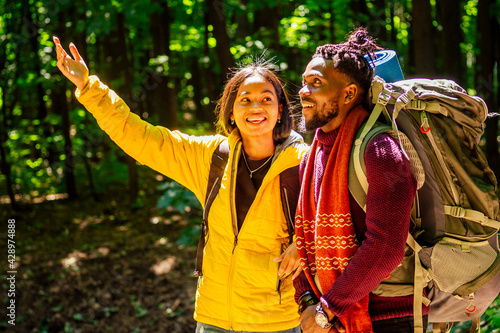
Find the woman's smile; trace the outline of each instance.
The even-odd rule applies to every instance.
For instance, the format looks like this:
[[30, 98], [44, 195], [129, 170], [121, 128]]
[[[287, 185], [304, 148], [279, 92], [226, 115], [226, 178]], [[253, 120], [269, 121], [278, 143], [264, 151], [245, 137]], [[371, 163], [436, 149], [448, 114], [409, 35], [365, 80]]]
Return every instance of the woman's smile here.
[[239, 88], [237, 94], [233, 107], [233, 113], [230, 118], [234, 120], [243, 138], [248, 137], [268, 137], [272, 140], [273, 130], [281, 114], [281, 107], [278, 102], [278, 98], [274, 86], [267, 79], [260, 75], [254, 75], [246, 79]]

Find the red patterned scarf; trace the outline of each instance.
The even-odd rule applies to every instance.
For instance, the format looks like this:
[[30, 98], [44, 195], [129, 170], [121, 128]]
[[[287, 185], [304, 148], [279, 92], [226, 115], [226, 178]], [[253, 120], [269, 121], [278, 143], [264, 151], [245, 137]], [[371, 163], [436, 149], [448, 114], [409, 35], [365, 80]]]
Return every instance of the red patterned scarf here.
[[[320, 297], [321, 293], [314, 282], [316, 273], [321, 287], [324, 292], [329, 290], [332, 285], [347, 266], [357, 250], [358, 246], [355, 231], [351, 217], [348, 187], [348, 169], [350, 153], [355, 134], [369, 114], [359, 105], [351, 111], [343, 122], [341, 126], [326, 165], [316, 207], [314, 191], [314, 165], [318, 144], [317, 138], [313, 140], [308, 159], [305, 165], [302, 184], [308, 184], [302, 187], [297, 208], [296, 223], [297, 248], [304, 271], [315, 293]], [[371, 320], [368, 311], [368, 295], [349, 309], [345, 315], [339, 318], [346, 329], [346, 333], [372, 332]]]

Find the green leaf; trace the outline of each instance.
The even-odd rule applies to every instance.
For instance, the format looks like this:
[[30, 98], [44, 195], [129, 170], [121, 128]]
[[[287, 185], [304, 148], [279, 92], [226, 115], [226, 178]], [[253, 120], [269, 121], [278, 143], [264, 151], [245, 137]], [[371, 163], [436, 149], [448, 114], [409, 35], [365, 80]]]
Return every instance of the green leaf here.
[[63, 307], [63, 305], [61, 304], [58, 305], [52, 308], [52, 311], [57, 313], [62, 311]]
[[73, 319], [74, 319], [78, 321], [82, 321], [83, 319], [83, 318], [82, 314], [78, 313], [77, 313], [73, 315]]

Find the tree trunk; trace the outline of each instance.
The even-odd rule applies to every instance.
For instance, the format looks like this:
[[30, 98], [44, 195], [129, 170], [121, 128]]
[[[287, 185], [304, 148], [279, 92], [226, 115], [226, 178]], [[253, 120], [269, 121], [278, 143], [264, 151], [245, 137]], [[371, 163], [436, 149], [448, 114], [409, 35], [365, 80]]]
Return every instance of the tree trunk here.
[[[63, 81], [62, 85], [52, 92], [52, 112], [56, 114], [60, 114], [62, 119], [61, 130], [63, 134], [64, 142], [64, 150], [65, 158], [63, 167], [66, 190], [68, 195], [68, 199], [76, 199], [78, 196], [74, 172], [75, 166], [72, 143], [70, 133], [69, 109], [66, 94], [67, 87], [66, 85], [66, 81]], [[57, 18], [58, 26], [56, 29], [56, 35], [60, 36], [61, 40], [65, 40], [65, 28], [64, 23], [66, 22], [65, 18], [66, 12], [60, 11]]]
[[[0, 172], [5, 175], [7, 193], [10, 199], [12, 209], [17, 210], [21, 209], [15, 198], [14, 183], [12, 177], [10, 159], [10, 152], [6, 144], [8, 140], [7, 132], [13, 127], [12, 120], [12, 107], [16, 104], [19, 97], [18, 90], [18, 85], [8, 85], [8, 79], [15, 83], [19, 77], [20, 69], [19, 63], [8, 75], [0, 76], [0, 89], [2, 92], [0, 107], [0, 115], [1, 119], [0, 126]], [[7, 60], [7, 51], [5, 47], [0, 47], [0, 69], [5, 69], [9, 64]], [[13, 31], [17, 34], [19, 27], [11, 20], [7, 20], [5, 28], [6, 31]], [[21, 43], [14, 41], [13, 44], [14, 57], [16, 60], [20, 59], [20, 51]]]
[[386, 12], [385, 14], [386, 5], [385, 0], [375, 0], [373, 3], [373, 12], [370, 20], [367, 24], [367, 28], [370, 34], [374, 37], [381, 40], [386, 40], [387, 38], [386, 20]]
[[[210, 63], [203, 63], [204, 69], [203, 74], [204, 78], [203, 82], [208, 83], [205, 85], [206, 91], [206, 96], [208, 96], [210, 101], [216, 101], [218, 97], [219, 91], [221, 91], [220, 87], [224, 84], [224, 80], [222, 77], [222, 75], [218, 77], [214, 71], [210, 60]], [[205, 12], [204, 21], [205, 28], [204, 33], [204, 54], [205, 58], [210, 59], [210, 49], [208, 44], [209, 34], [208, 28], [209, 22], [209, 15], [208, 10]]]
[[[498, 23], [493, 15], [494, 0], [479, 0], [478, 4], [477, 27], [478, 38], [479, 42], [478, 47], [480, 51], [478, 58], [479, 69], [476, 75], [476, 89], [478, 93], [485, 101], [490, 111], [495, 113], [498, 108], [495, 97], [494, 80], [493, 76], [496, 57], [495, 56], [495, 40], [498, 44], [498, 36], [492, 36], [493, 33], [497, 32]], [[498, 133], [498, 117], [491, 117], [486, 122], [486, 153], [491, 167], [496, 175], [500, 175], [500, 158], [497, 139]]]
[[[129, 61], [126, 40], [127, 42], [127, 35], [125, 25], [125, 17], [123, 13], [120, 12], [116, 14], [117, 16], [117, 34], [118, 38], [115, 39], [116, 46], [119, 56], [117, 60], [120, 68], [122, 68], [125, 76], [125, 84], [121, 91], [126, 92], [124, 95], [124, 100], [128, 105], [132, 104], [131, 97], [134, 95], [131, 93], [132, 87], [132, 77], [131, 73], [133, 70], [132, 65]], [[131, 157], [127, 155], [127, 161], [129, 180], [129, 199], [131, 204], [135, 203], [138, 197], [139, 188], [138, 183], [137, 165], [135, 160]]]
[[[213, 36], [216, 40], [215, 52], [216, 52], [219, 62], [221, 71], [221, 78], [225, 77], [225, 73], [227, 73], [229, 69], [234, 67], [235, 65], [233, 57], [230, 51], [230, 41], [227, 33], [225, 13], [224, 8], [221, 1], [217, 0], [206, 0], [208, 24], [213, 26]], [[221, 80], [223, 83], [224, 79]]]
[[202, 86], [203, 78], [202, 80], [202, 75], [198, 61], [198, 57], [193, 57], [191, 61], [191, 67], [190, 65], [192, 76], [189, 83], [193, 85], [193, 91], [194, 95], [193, 98], [196, 108], [195, 115], [197, 120], [213, 123], [215, 120], [215, 116], [212, 109], [206, 106], [202, 105], [201, 101], [204, 98]]
[[388, 2], [387, 5], [389, 8], [389, 21], [392, 26], [392, 30], [388, 31], [387, 36], [388, 42], [390, 42], [396, 44], [397, 42], [397, 31], [394, 23], [395, 11], [395, 4], [391, 2]]
[[66, 96], [66, 91], [67, 89], [65, 84], [52, 92], [52, 107], [54, 112], [61, 115], [62, 122], [61, 127], [64, 140], [64, 150], [65, 158], [63, 167], [66, 189], [68, 195], [68, 199], [75, 199], [78, 197], [76, 183], [74, 174], [74, 170], [76, 166], [74, 157], [70, 132], [70, 126], [68, 102]]
[[[248, 10], [242, 11], [242, 15], [234, 15], [234, 21], [238, 23], [238, 28], [236, 32], [239, 39], [243, 39], [250, 34], [251, 28], [251, 27], [248, 15], [249, 15]], [[245, 8], [249, 8], [248, 7], [249, 0], [240, 0], [241, 5]]]
[[[11, 166], [7, 158], [8, 153], [7, 149], [4, 144], [7, 140], [7, 115], [5, 112], [5, 102], [4, 100], [0, 107], [0, 112], [2, 115], [2, 121], [0, 125], [0, 168], [1, 172], [5, 175], [6, 181], [6, 186], [8, 195], [11, 201], [11, 207], [16, 211], [20, 209], [19, 205], [17, 204], [13, 188], [11, 169]], [[6, 91], [2, 86], [1, 91]], [[5, 68], [2, 65], [1, 68]]]
[[464, 37], [461, 27], [460, 29], [461, 19], [460, 7], [462, 9], [462, 1], [450, 0], [442, 0], [436, 2], [437, 10], [439, 17], [438, 21], [441, 23], [442, 29], [440, 33], [440, 45], [442, 62], [443, 64], [441, 72], [444, 78], [451, 79], [461, 85], [463, 84], [463, 79], [461, 75], [463, 66], [462, 55], [460, 47], [460, 43], [464, 41]]
[[436, 76], [435, 62], [434, 35], [434, 31], [432, 23], [431, 5], [429, 0], [412, 0], [412, 20], [411, 29], [413, 37], [413, 47], [415, 58], [415, 67], [417, 76], [422, 77], [432, 78]]
[[[178, 106], [177, 103], [177, 92], [176, 85], [172, 83], [172, 78], [167, 75], [156, 73], [155, 84], [150, 87], [147, 94], [154, 112], [159, 115], [159, 121], [160, 125], [173, 129], [178, 128], [177, 113]], [[170, 27], [172, 20], [169, 7], [167, 2], [162, 2], [158, 1], [154, 1], [162, 8], [161, 12], [155, 12], [151, 14], [149, 19], [150, 27], [150, 31], [153, 41], [153, 50], [151, 56], [155, 58], [161, 55], [166, 55], [168, 58], [169, 67], [172, 68], [172, 62], [170, 48]]]
[[[36, 98], [38, 113], [38, 119], [43, 120], [47, 115], [47, 109], [45, 103], [43, 99], [45, 93], [42, 84], [43, 80], [37, 80], [36, 87]], [[40, 75], [41, 69], [40, 62], [38, 59], [39, 44], [38, 42], [39, 34], [37, 29], [34, 29], [33, 35], [29, 40], [30, 42], [31, 52], [36, 55], [36, 60], [33, 62], [34, 72]], [[33, 20], [33, 14], [29, 13], [27, 18], [30, 24], [34, 26], [38, 26], [37, 22]], [[38, 18], [39, 13], [35, 10], [34, 15]], [[29, 4], [25, 4], [30, 8], [34, 8], [34, 6], [29, 6]], [[25, 2], [23, 0], [23, 5]]]
[[365, 0], [354, 0], [350, 2], [349, 6], [351, 10], [355, 13], [354, 18], [354, 22], [353, 22], [355, 26], [363, 25], [370, 20], [370, 13], [368, 9], [367, 4]]
[[264, 7], [261, 9], [255, 11], [254, 16], [253, 29], [255, 33], [261, 29], [271, 35], [271, 43], [268, 48], [279, 51], [280, 47], [279, 39], [279, 35], [280, 15], [279, 10], [278, 3], [275, 3], [271, 8], [268, 2], [264, 2]]
[[329, 40], [332, 44], [335, 40], [335, 25], [334, 27], [335, 22], [335, 18], [333, 4], [331, 1], [328, 5], [330, 16], [328, 23], [329, 36]]

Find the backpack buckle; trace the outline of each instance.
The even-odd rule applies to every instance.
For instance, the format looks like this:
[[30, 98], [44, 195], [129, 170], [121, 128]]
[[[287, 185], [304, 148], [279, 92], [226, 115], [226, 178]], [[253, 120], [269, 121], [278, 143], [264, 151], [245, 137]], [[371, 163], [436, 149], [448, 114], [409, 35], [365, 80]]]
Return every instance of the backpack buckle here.
[[459, 206], [450, 206], [449, 215], [460, 218], [465, 216], [465, 210], [463, 207]]
[[405, 93], [403, 93], [397, 98], [396, 103], [403, 104], [401, 105], [405, 106], [409, 103], [410, 99], [408, 95]]
[[425, 110], [426, 108], [426, 102], [422, 100], [412, 100], [410, 104], [410, 108], [413, 110]]
[[377, 104], [386, 105], [387, 105], [390, 100], [392, 96], [391, 97], [390, 91], [384, 89], [384, 90], [380, 92], [378, 97]]

